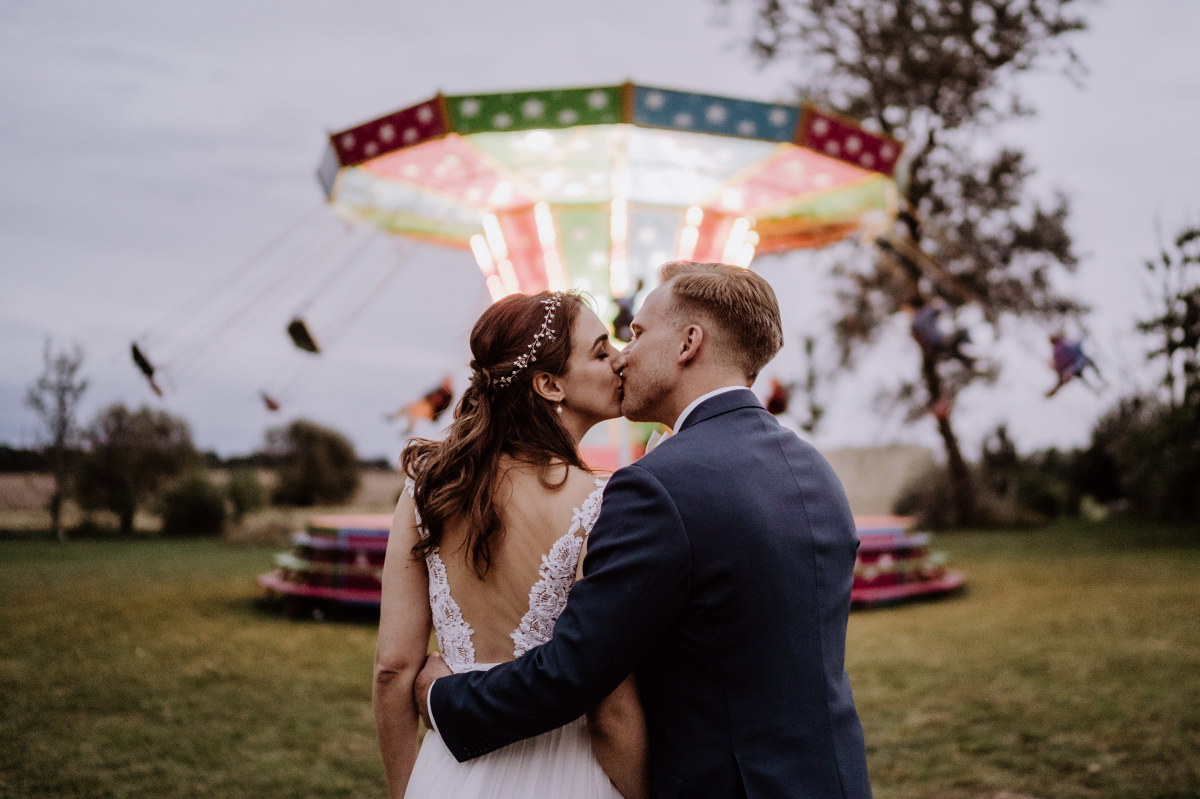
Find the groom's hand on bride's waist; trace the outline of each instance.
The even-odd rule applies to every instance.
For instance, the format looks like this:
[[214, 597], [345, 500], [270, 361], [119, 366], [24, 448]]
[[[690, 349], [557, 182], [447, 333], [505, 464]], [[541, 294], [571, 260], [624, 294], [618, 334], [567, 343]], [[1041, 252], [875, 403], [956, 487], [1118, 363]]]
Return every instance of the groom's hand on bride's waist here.
[[416, 677], [413, 688], [416, 705], [419, 713], [427, 728], [435, 729], [429, 715], [429, 691], [434, 681], [441, 677], [448, 676], [453, 673], [438, 653], [431, 653], [427, 657], [423, 667]]

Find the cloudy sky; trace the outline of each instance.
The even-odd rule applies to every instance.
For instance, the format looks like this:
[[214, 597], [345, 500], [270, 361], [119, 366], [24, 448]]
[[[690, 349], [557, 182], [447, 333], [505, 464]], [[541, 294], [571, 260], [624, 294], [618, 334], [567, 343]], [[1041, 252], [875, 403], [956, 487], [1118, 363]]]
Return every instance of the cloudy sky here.
[[[43, 340], [84, 345], [91, 384], [82, 412], [87, 418], [109, 402], [157, 403], [127, 358], [128, 342], [149, 330], [168, 344], [184, 340], [171, 314], [238, 270], [256, 250], [294, 225], [333, 226], [313, 175], [325, 134], [425, 99], [439, 89], [447, 93], [614, 83], [630, 78], [643, 83], [765, 100], [787, 99], [805, 77], [801, 64], [759, 70], [740, 45], [745, 25], [708, 0], [502, 3], [458, 0], [421, 4], [375, 0], [270, 0], [181, 4], [106, 0], [102, 3], [4, 0], [0, 16], [0, 442], [32, 444], [36, 423], [20, 400], [39, 369]], [[1162, 237], [1200, 214], [1200, 151], [1194, 136], [1200, 117], [1200, 6], [1192, 0], [1110, 0], [1090, 6], [1092, 29], [1075, 42], [1089, 71], [1081, 88], [1052, 73], [1033, 75], [1025, 84], [1039, 117], [994, 132], [983, 146], [1012, 142], [1026, 147], [1038, 169], [1037, 191], [1064, 190], [1075, 203], [1071, 226], [1084, 262], [1070, 287], [1093, 306], [1091, 346], [1111, 385], [1098, 395], [1073, 385], [1049, 403], [1040, 396], [1051, 381], [1042, 332], [1016, 327], [999, 350], [1010, 366], [1000, 386], [963, 395], [958, 416], [962, 435], [970, 446], [997, 422], [1007, 421], [1024, 447], [1084, 442], [1092, 422], [1119, 392], [1150, 381], [1131, 323], [1147, 304], [1140, 266]], [[488, 297], [470, 256], [421, 246], [352, 328], [319, 360], [291, 350], [281, 327], [306, 297], [283, 296], [210, 347], [211, 357], [176, 380], [164, 406], [190, 420], [199, 446], [233, 454], [257, 447], [265, 427], [302, 414], [349, 432], [363, 454], [395, 455], [401, 442], [383, 414], [426, 389], [465, 360], [465, 333]], [[899, 335], [824, 396], [833, 410], [815, 441], [825, 447], [898, 441], [936, 442], [929, 420], [908, 427], [872, 409], [873, 394], [911, 369], [914, 356]], [[772, 369], [787, 378], [799, 373], [801, 334], [825, 335], [828, 306], [819, 257], [803, 254], [755, 262], [779, 292], [791, 341]], [[310, 315], [335, 320], [352, 302], [321, 297]], [[272, 417], [256, 398], [263, 387], [283, 394], [284, 411]]]

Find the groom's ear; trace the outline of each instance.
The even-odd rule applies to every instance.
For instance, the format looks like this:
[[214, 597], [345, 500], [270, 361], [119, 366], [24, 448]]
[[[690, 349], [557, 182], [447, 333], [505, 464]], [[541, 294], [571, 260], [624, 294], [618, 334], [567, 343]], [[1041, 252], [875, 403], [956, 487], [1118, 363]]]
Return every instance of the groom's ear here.
[[683, 329], [677, 357], [677, 363], [682, 366], [696, 358], [704, 339], [704, 330], [698, 325], [692, 324]]
[[540, 396], [552, 402], [561, 402], [565, 396], [565, 392], [562, 387], [558, 377], [547, 372], [540, 372], [534, 375], [532, 383], [534, 391]]

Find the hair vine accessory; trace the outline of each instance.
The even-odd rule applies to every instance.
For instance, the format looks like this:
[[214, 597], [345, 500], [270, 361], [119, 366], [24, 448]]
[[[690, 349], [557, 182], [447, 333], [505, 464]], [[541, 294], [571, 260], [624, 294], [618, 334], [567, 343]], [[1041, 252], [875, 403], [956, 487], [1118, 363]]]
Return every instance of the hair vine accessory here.
[[556, 313], [562, 301], [563, 292], [556, 292], [551, 296], [542, 300], [542, 305], [546, 307], [546, 313], [539, 331], [534, 336], [526, 351], [514, 361], [514, 368], [509, 374], [495, 380], [500, 387], [508, 386], [518, 374], [536, 360], [538, 348], [546, 341], [554, 341], [557, 334], [550, 328]]

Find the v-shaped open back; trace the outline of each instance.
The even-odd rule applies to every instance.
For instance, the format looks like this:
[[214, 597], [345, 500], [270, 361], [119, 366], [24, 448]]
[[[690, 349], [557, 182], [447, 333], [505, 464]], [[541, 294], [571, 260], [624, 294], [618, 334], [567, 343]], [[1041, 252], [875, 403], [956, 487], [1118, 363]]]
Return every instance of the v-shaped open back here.
[[[581, 549], [598, 516], [605, 479], [596, 478], [593, 489], [572, 512], [569, 527], [546, 549], [537, 545], [549, 536], [534, 535], [506, 520], [506, 534], [493, 556], [493, 564], [484, 578], [477, 577], [461, 546], [453, 551], [451, 575], [438, 547], [426, 557], [432, 618], [444, 661], [455, 673], [480, 669], [515, 658], [549, 640], [575, 579]], [[428, 535], [417, 512], [416, 527], [423, 539]], [[480, 628], [478, 633], [464, 616], [463, 606], [469, 607], [468, 614]], [[411, 498], [414, 494], [414, 482], [408, 477], [405, 488]], [[458, 598], [464, 600], [462, 607], [450, 589], [454, 581]]]

